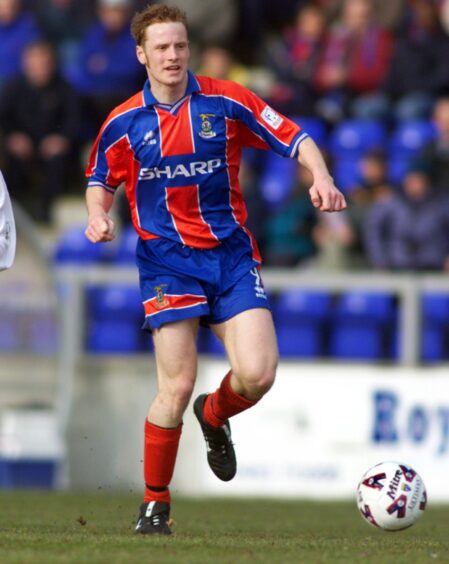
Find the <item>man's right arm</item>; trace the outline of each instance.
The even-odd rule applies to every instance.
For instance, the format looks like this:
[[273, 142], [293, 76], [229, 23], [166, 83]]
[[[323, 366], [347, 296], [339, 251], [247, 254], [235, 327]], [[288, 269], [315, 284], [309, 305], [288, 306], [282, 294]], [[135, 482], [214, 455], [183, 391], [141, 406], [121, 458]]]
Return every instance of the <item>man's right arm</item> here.
[[103, 188], [96, 186], [87, 187], [86, 194], [86, 202], [88, 214], [88, 224], [85, 233], [86, 237], [93, 243], [113, 241], [115, 235], [115, 227], [114, 223], [108, 214], [112, 206], [114, 196]]

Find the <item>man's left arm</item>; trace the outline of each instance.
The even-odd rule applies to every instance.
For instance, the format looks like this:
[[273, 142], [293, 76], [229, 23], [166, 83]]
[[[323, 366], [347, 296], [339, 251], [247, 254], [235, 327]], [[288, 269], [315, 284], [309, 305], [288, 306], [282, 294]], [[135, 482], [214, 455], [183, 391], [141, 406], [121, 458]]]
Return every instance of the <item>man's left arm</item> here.
[[343, 211], [346, 207], [346, 203], [344, 195], [337, 189], [327, 167], [321, 152], [313, 140], [309, 136], [300, 142], [297, 160], [299, 163], [307, 168], [313, 174], [313, 184], [309, 190], [310, 197], [313, 205], [321, 211], [329, 212], [338, 211]]
[[[227, 117], [235, 120], [239, 120], [256, 136], [279, 155], [292, 158], [298, 153], [297, 159], [299, 163], [309, 169], [313, 176], [314, 181], [310, 191], [311, 200], [314, 206], [322, 211], [340, 211], [346, 208], [346, 202], [344, 196], [335, 186], [322, 155], [314, 141], [291, 120], [277, 112], [251, 91], [231, 81], [221, 81], [223, 103]], [[261, 147], [257, 143], [248, 143], [243, 146], [254, 146]]]

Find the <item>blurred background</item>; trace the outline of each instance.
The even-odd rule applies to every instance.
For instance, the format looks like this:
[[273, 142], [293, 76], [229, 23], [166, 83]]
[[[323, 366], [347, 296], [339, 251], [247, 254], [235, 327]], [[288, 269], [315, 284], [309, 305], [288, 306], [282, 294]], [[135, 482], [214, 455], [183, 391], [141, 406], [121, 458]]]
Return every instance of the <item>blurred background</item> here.
[[[199, 74], [234, 80], [251, 89], [302, 126], [323, 150], [336, 183], [349, 200], [346, 213], [327, 215], [316, 212], [309, 202], [310, 175], [291, 160], [251, 149], [244, 153], [240, 179], [249, 213], [248, 226], [258, 240], [264, 259], [264, 280], [272, 301], [282, 360], [276, 387], [255, 409], [238, 417], [233, 425], [240, 470], [231, 487], [216, 482], [206, 466], [201, 435], [187, 413], [175, 478], [175, 490], [185, 494], [279, 495], [327, 498], [353, 496], [358, 479], [367, 468], [384, 459], [399, 459], [416, 466], [434, 500], [449, 500], [445, 481], [449, 464], [449, 280], [449, 2], [445, 0], [276, 0], [182, 0], [190, 22], [193, 70]], [[110, 109], [140, 89], [146, 76], [135, 58], [135, 46], [129, 32], [130, 17], [149, 2], [126, 0], [0, 0], [0, 162], [14, 205], [19, 236], [15, 267], [0, 276], [0, 488], [141, 489], [141, 454], [143, 421], [156, 384], [151, 338], [140, 330], [143, 318], [134, 259], [135, 238], [123, 192], [117, 194], [114, 212], [120, 230], [115, 243], [94, 246], [85, 239], [84, 168], [94, 137]], [[222, 348], [209, 331], [199, 333], [200, 366], [197, 391], [213, 390], [227, 369]]]

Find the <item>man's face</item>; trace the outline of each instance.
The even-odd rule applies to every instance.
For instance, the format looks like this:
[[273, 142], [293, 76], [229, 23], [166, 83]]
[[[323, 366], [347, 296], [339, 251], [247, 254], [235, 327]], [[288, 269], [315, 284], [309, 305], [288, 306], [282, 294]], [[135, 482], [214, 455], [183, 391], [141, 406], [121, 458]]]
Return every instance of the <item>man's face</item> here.
[[53, 53], [49, 47], [44, 45], [33, 45], [35, 46], [28, 47], [23, 54], [22, 63], [24, 73], [30, 83], [36, 87], [44, 87], [49, 83], [54, 75], [55, 69], [55, 61]]
[[128, 26], [129, 14], [129, 9], [125, 6], [100, 6], [98, 10], [98, 14], [99, 18], [106, 30], [112, 33], [117, 33], [121, 31]]
[[20, 7], [20, 0], [0, 0], [0, 21], [5, 24], [11, 23], [14, 19], [19, 11]]
[[148, 73], [149, 77], [151, 83], [157, 82], [166, 86], [175, 86], [182, 83], [185, 80], [190, 53], [188, 43], [187, 32], [185, 26], [179, 22], [168, 22], [166, 23], [158, 23], [148, 26], [146, 30], [145, 40], [142, 46], [137, 46], [137, 57], [140, 63], [145, 65]]

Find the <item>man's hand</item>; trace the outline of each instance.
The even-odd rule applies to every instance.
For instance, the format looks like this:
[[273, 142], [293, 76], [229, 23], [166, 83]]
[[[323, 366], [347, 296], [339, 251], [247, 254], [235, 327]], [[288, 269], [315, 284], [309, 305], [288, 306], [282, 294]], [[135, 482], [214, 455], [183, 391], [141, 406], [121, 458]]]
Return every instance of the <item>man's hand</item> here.
[[27, 159], [32, 157], [34, 149], [33, 148], [33, 142], [29, 136], [21, 132], [13, 132], [5, 137], [5, 144], [9, 151], [16, 157], [20, 159]]
[[115, 225], [111, 218], [106, 213], [89, 216], [88, 220], [88, 225], [85, 231], [86, 237], [93, 243], [112, 241], [115, 237]]
[[335, 187], [332, 177], [327, 176], [315, 180], [309, 191], [310, 196], [313, 206], [321, 211], [326, 212], [343, 211], [347, 206], [344, 195]]
[[69, 148], [69, 140], [62, 135], [56, 134], [48, 135], [42, 139], [39, 145], [39, 151], [41, 155], [44, 159], [50, 159], [60, 155], [64, 155], [68, 152]]

